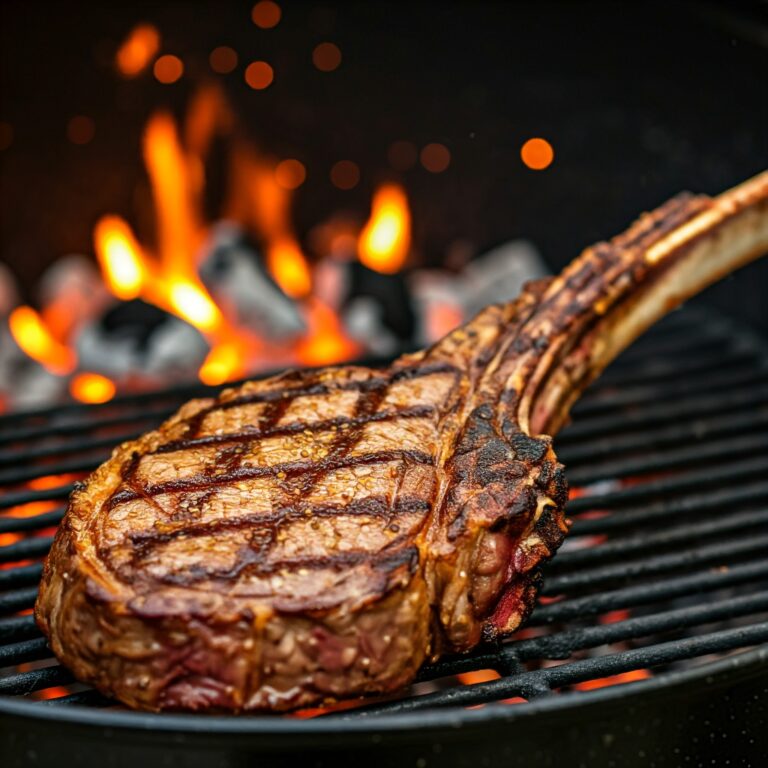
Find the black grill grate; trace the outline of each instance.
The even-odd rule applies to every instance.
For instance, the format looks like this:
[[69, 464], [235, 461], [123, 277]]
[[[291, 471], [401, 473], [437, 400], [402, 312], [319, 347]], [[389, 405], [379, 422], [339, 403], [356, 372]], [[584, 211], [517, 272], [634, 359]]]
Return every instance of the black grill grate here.
[[[688, 310], [668, 319], [621, 358], [574, 409], [574, 423], [557, 439], [558, 455], [567, 466], [574, 493], [568, 511], [575, 522], [567, 544], [548, 569], [543, 596], [527, 628], [509, 642], [424, 667], [415, 686], [404, 696], [315, 718], [316, 728], [334, 728], [339, 719], [384, 722], [386, 716], [428, 709], [489, 705], [501, 712], [530, 701], [570, 693], [576, 703], [590, 697], [598, 686], [626, 683], [629, 693], [643, 680], [693, 668], [705, 673], [724, 658], [748, 659], [768, 640], [768, 389], [768, 353], [760, 340], [723, 320]], [[114, 704], [74, 681], [68, 671], [55, 663], [30, 614], [44, 557], [74, 481], [102, 461], [113, 445], [151, 428], [190, 397], [211, 391], [189, 386], [157, 394], [124, 397], [99, 407], [68, 406], [0, 417], [0, 693], [31, 708], [84, 706], [114, 710]], [[265, 730], [284, 720], [248, 717], [241, 727]], [[110, 716], [140, 717], [134, 714], [110, 711]]]

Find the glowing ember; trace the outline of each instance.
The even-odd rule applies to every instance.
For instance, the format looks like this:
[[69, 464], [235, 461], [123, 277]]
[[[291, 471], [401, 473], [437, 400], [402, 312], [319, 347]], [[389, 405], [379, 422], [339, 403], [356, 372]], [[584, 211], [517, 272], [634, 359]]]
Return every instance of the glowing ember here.
[[108, 378], [102, 375], [94, 373], [80, 373], [72, 378], [69, 385], [70, 391], [73, 397], [81, 402], [88, 403], [106, 403], [114, 397], [116, 390], [115, 384]]
[[151, 24], [140, 24], [131, 31], [118, 50], [116, 56], [116, 65], [119, 72], [126, 77], [135, 77], [145, 69], [156, 55], [160, 46], [160, 36], [158, 30]]
[[372, 270], [388, 274], [398, 272], [405, 263], [410, 247], [410, 234], [411, 218], [407, 198], [403, 189], [396, 184], [387, 184], [378, 189], [373, 197], [371, 216], [361, 234], [358, 249], [360, 261]]
[[457, 677], [462, 684], [468, 685], [489, 682], [500, 678], [500, 674], [494, 670], [490, 669], [480, 669], [458, 674]]
[[651, 675], [650, 671], [646, 669], [638, 669], [629, 671], [606, 677], [577, 683], [574, 687], [579, 690], [590, 690], [620, 684], [628, 683], [648, 679]]
[[14, 339], [19, 346], [27, 355], [41, 364], [50, 372], [56, 374], [68, 374], [76, 367], [77, 358], [74, 352], [55, 338], [37, 312], [29, 306], [20, 306], [12, 311], [9, 317], [9, 328]]

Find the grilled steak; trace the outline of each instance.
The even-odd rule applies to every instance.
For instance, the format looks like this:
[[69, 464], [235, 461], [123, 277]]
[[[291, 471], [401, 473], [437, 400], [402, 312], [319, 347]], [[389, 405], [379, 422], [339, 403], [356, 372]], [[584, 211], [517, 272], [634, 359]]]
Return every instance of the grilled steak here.
[[151, 709], [282, 710], [344, 697], [391, 692], [409, 683], [426, 657], [469, 650], [480, 641], [511, 633], [526, 619], [534, 603], [542, 565], [553, 555], [569, 528], [564, 513], [568, 487], [549, 438], [561, 426], [575, 397], [625, 345], [687, 296], [768, 249], [768, 174], [714, 199], [684, 195], [644, 216], [622, 236], [587, 250], [557, 278], [528, 285], [516, 302], [491, 307], [426, 351], [402, 357], [384, 371], [355, 366], [286, 374], [225, 391], [218, 399], [193, 400], [157, 430], [122, 446], [74, 492], [45, 568], [35, 616], [57, 655], [77, 676], [132, 707]]

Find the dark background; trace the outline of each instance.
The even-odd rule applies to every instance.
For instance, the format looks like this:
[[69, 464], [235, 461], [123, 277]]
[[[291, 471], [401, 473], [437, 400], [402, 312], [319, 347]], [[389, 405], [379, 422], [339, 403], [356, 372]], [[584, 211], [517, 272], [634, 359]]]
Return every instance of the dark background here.
[[[307, 181], [296, 194], [295, 223], [300, 236], [336, 210], [346, 209], [365, 217], [374, 183], [394, 174], [387, 164], [387, 148], [396, 140], [445, 143], [453, 158], [447, 172], [432, 175], [419, 166], [400, 176], [412, 199], [416, 258], [422, 263], [439, 263], [456, 240], [469, 240], [478, 252], [513, 237], [531, 238], [554, 269], [562, 266], [590, 242], [618, 233], [638, 214], [683, 189], [713, 194], [768, 167], [768, 11], [762, 2], [682, 3], [281, 3], [283, 19], [273, 30], [260, 30], [250, 20], [251, 3], [157, 2], [153, 3], [5, 2], [2, 6], [0, 119], [13, 126], [13, 142], [0, 156], [0, 257], [18, 276], [27, 301], [35, 301], [34, 285], [45, 266], [68, 252], [92, 253], [91, 229], [103, 212], [120, 213], [136, 226], [142, 239], [152, 237], [139, 217], [147, 195], [140, 155], [141, 130], [149, 113], [163, 105], [180, 114], [193, 87], [207, 77], [223, 83], [248, 131], [267, 152], [300, 159], [307, 167]], [[161, 51], [182, 57], [186, 75], [175, 85], [160, 85], [150, 73], [134, 80], [120, 80], [113, 67], [114, 49], [136, 22], [156, 23], [164, 40]], [[706, 299], [768, 331], [768, 262], [754, 265], [708, 293]], [[520, 160], [520, 146], [533, 135], [546, 137], [556, 149], [554, 165], [542, 172], [528, 170]], [[363, 172], [359, 186], [345, 193], [334, 188], [327, 177], [331, 165], [342, 158], [356, 161]], [[267, 91], [251, 91], [243, 81], [244, 67], [255, 58], [272, 62], [276, 79]], [[339, 45], [344, 59], [338, 71], [322, 74], [311, 65], [312, 48], [326, 39]], [[208, 65], [208, 53], [219, 44], [236, 48], [241, 59], [230, 75], [213, 75]], [[83, 147], [67, 141], [66, 122], [78, 113], [94, 118], [96, 137]], [[215, 184], [208, 200], [215, 214]]]

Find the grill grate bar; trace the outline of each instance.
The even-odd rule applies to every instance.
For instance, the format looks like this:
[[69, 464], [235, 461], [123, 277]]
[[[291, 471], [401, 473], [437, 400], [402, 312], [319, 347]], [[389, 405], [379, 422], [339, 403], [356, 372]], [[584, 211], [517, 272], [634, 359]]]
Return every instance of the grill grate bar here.
[[[655, 549], [676, 544], [684, 544], [694, 539], [698, 540], [716, 534], [720, 534], [741, 530], [748, 531], [756, 526], [768, 524], [768, 508], [732, 514], [726, 517], [718, 517], [712, 520], [697, 520], [693, 529], [690, 522], [651, 533], [645, 532], [633, 536], [602, 542], [599, 547], [562, 551], [548, 569], [549, 572], [576, 567], [593, 562], [617, 558], [635, 552]], [[581, 532], [576, 529], [571, 532], [571, 540]]]
[[135, 428], [137, 423], [157, 423], [173, 414], [182, 401], [175, 405], [158, 409], [150, 409], [126, 412], [119, 416], [101, 420], [93, 420], [93, 414], [86, 414], [86, 417], [74, 423], [55, 424], [52, 429], [51, 424], [9, 430], [7, 434], [0, 434], [0, 445], [10, 445], [49, 439], [53, 436], [57, 438], [66, 437], [71, 437], [95, 431], [103, 431], [110, 428], [128, 425]]
[[572, 414], [580, 420], [583, 417], [621, 410], [628, 407], [657, 403], [662, 395], [665, 402], [689, 399], [692, 395], [696, 395], [758, 385], [768, 381], [768, 371], [765, 367], [755, 370], [755, 366], [749, 366], [743, 370], [734, 371], [730, 369], [726, 372], [674, 383], [669, 383], [663, 387], [654, 385], [601, 389], [599, 379], [592, 391], [588, 391], [572, 408]]
[[699, 465], [713, 460], [726, 458], [732, 460], [742, 456], [754, 456], [768, 449], [768, 432], [753, 435], [739, 436], [712, 441], [706, 441], [687, 446], [662, 450], [649, 451], [640, 456], [601, 463], [591, 463], [584, 466], [569, 469], [568, 475], [571, 482], [576, 485], [584, 485], [606, 479], [615, 479], [662, 471], [667, 472]]
[[115, 702], [105, 697], [97, 691], [93, 689], [89, 689], [64, 696], [39, 701], [39, 705], [46, 706], [78, 706], [99, 707], [114, 706]]
[[764, 559], [720, 568], [697, 571], [684, 575], [670, 577], [655, 583], [646, 583], [564, 600], [538, 606], [533, 613], [530, 624], [538, 625], [590, 616], [618, 609], [632, 608], [674, 598], [706, 592], [762, 579], [768, 575], [768, 562]]
[[0, 694], [7, 695], [25, 695], [45, 688], [67, 684], [74, 682], [74, 678], [70, 672], [60, 665], [57, 665], [15, 674], [0, 679]]
[[[663, 519], [686, 515], [695, 514], [698, 521], [700, 514], [716, 512], [729, 512], [733, 506], [763, 502], [768, 499], [768, 481], [757, 482], [714, 490], [704, 494], [689, 494], [680, 498], [666, 499], [634, 508], [621, 506], [619, 514], [612, 514], [597, 518], [579, 518], [574, 521], [571, 536], [579, 536], [598, 534], [655, 523]], [[598, 497], [590, 497], [594, 508], [602, 508], [602, 499]], [[574, 515], [575, 498], [569, 504], [568, 513]]]
[[561, 444], [635, 430], [647, 431], [649, 427], [667, 426], [694, 418], [725, 414], [751, 407], [764, 406], [768, 401], [768, 385], [760, 385], [738, 390], [733, 390], [687, 398], [680, 402], [658, 402], [627, 410], [618, 417], [614, 414], [585, 417], [567, 427], [557, 438]]
[[[418, 711], [438, 707], [470, 706], [515, 697], [532, 698], [550, 693], [552, 689], [639, 669], [645, 669], [677, 661], [754, 645], [768, 640], [768, 621], [751, 626], [714, 632], [697, 637], [658, 644], [518, 674], [483, 683], [454, 687], [434, 693], [371, 706], [357, 712], [354, 716], [369, 716], [373, 714], [392, 714]], [[349, 717], [348, 713], [340, 716]]]
[[116, 434], [105, 437], [90, 437], [80, 442], [61, 443], [52, 445], [37, 446], [23, 450], [9, 450], [0, 452], [0, 467], [15, 467], [22, 463], [35, 460], [52, 458], [64, 454], [75, 454], [88, 452], [102, 448], [108, 449], [107, 456], [115, 446], [123, 442], [140, 437], [144, 432], [134, 430], [129, 433]]
[[0, 614], [6, 614], [28, 608], [33, 606], [38, 592], [37, 587], [28, 587], [15, 590], [9, 593], [0, 594]]
[[677, 551], [638, 560], [623, 560], [618, 563], [587, 569], [579, 569], [560, 575], [548, 576], [543, 594], [554, 595], [578, 589], [600, 587], [618, 580], [628, 581], [681, 568], [697, 566], [711, 562], [720, 563], [724, 560], [756, 552], [764, 551], [768, 546], [768, 534], [760, 535], [747, 531], [743, 537], [697, 547], [693, 550]]
[[692, 360], [662, 359], [652, 362], [616, 363], [601, 375], [601, 386], [606, 387], [617, 387], [632, 386], [638, 383], [664, 383], [699, 375], [707, 375], [712, 371], [721, 370], [725, 367], [731, 368], [742, 365], [756, 366], [759, 350], [750, 343], [718, 353], [702, 355]]
[[570, 515], [597, 509], [606, 509], [618, 507], [637, 502], [649, 501], [690, 490], [716, 487], [753, 477], [764, 478], [768, 469], [768, 456], [759, 456], [752, 459], [748, 459], [732, 464], [723, 464], [713, 467], [680, 473], [670, 477], [649, 481], [602, 494], [581, 496], [570, 500], [568, 510]]
[[0, 646], [0, 667], [14, 665], [30, 661], [36, 661], [51, 656], [45, 637], [39, 637], [11, 644]]
[[53, 541], [53, 537], [49, 536], [23, 539], [13, 544], [0, 547], [0, 563], [6, 563], [38, 557], [44, 557], [47, 553]]
[[54, 510], [27, 517], [0, 517], [0, 534], [9, 533], [16, 533], [37, 530], [58, 525], [64, 514], [66, 508], [62, 507]]
[[768, 610], [768, 590], [749, 595], [626, 619], [614, 623], [597, 624], [558, 633], [509, 642], [501, 646], [472, 654], [448, 658], [426, 666], [421, 671], [419, 680], [430, 680], [482, 668], [491, 668], [505, 674], [513, 673], [523, 661], [566, 659], [575, 651], [646, 637], [664, 632], [688, 629], [717, 621], [746, 617]]
[[0, 570], [0, 589], [11, 589], [32, 584], [37, 584], [41, 578], [42, 572], [42, 564], [31, 564], [33, 565], [19, 566], [12, 569]]
[[[66, 499], [74, 488], [72, 483], [48, 489], [18, 491], [10, 492], [0, 496], [0, 510], [40, 501], [59, 500]], [[41, 473], [43, 475], [48, 473]]]
[[600, 440], [594, 440], [584, 443], [566, 445], [561, 449], [557, 446], [558, 458], [571, 469], [578, 465], [606, 458], [615, 458], [620, 455], [679, 445], [690, 445], [692, 441], [699, 441], [745, 434], [764, 429], [768, 424], [768, 407], [760, 410], [749, 408], [742, 413], [731, 414], [709, 418], [703, 418], [627, 435], [616, 435]]
[[24, 616], [15, 616], [8, 618], [0, 618], [0, 643], [14, 642], [41, 634], [34, 620], [34, 616], [28, 615]]

